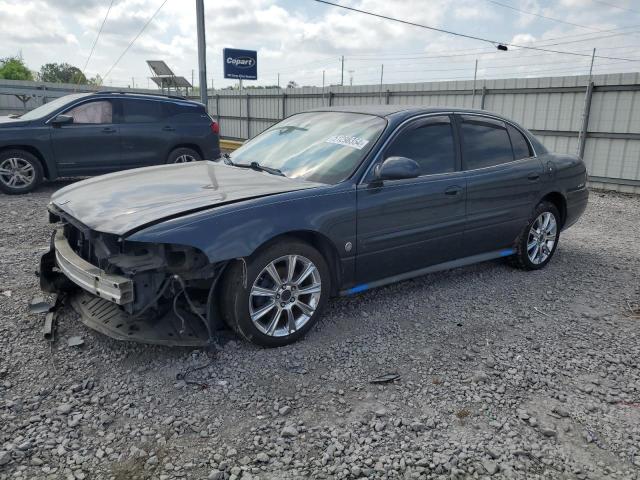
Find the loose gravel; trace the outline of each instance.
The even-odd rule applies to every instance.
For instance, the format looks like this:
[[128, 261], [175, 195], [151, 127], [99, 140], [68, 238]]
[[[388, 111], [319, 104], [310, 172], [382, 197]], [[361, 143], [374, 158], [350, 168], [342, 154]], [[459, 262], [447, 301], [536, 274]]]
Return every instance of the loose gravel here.
[[[331, 300], [323, 320], [300, 343], [280, 349], [261, 349], [232, 337], [216, 354], [200, 350], [164, 348], [115, 342], [82, 326], [71, 308], [63, 308], [54, 344], [42, 339], [43, 315], [30, 314], [26, 304], [40, 292], [35, 272], [39, 257], [47, 248], [51, 229], [44, 210], [50, 194], [66, 183], [56, 182], [29, 196], [1, 196], [0, 236], [0, 479], [239, 479], [350, 478], [429, 479], [504, 478], [513, 479], [640, 479], [640, 319], [630, 314], [640, 299], [640, 198], [592, 192], [589, 208], [578, 224], [563, 234], [556, 256], [547, 268], [536, 272], [516, 271], [503, 262], [491, 262], [430, 275], [352, 297]], [[399, 379], [376, 385], [370, 381], [393, 372]], [[73, 348], [66, 340], [79, 335], [85, 343]]]

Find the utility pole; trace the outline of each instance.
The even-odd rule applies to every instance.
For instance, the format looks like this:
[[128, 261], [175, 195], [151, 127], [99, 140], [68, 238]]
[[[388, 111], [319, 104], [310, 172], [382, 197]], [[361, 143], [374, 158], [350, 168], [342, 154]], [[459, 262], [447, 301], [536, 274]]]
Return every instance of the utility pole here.
[[354, 85], [353, 84], [353, 73], [356, 71], [354, 70], [349, 70], [348, 72], [350, 75], [350, 86]]
[[380, 84], [380, 98], [382, 101], [383, 85], [383, 80], [384, 66], [385, 65], [381, 64]]
[[577, 151], [577, 155], [583, 158], [586, 144], [586, 137], [588, 128], [590, 108], [593, 89], [592, 80], [592, 75], [596, 50], [594, 47], [592, 54], [587, 85], [587, 90], [586, 88], [582, 117], [582, 124], [579, 133]]
[[206, 69], [206, 50], [205, 29], [204, 6], [204, 0], [196, 0], [197, 33], [198, 47], [199, 78], [200, 100], [204, 105], [207, 112], [208, 110], [207, 90]]
[[323, 70], [322, 73], [322, 92], [323, 106], [325, 102], [325, 70]]
[[477, 69], [478, 65], [478, 61], [476, 58], [475, 62], [475, 66], [473, 83], [472, 96], [472, 104], [471, 108], [475, 108], [475, 97], [476, 87]]
[[277, 83], [279, 89], [280, 87], [280, 73], [278, 73], [277, 76]]
[[344, 84], [344, 55], [342, 55], [341, 58], [341, 86], [345, 85]]

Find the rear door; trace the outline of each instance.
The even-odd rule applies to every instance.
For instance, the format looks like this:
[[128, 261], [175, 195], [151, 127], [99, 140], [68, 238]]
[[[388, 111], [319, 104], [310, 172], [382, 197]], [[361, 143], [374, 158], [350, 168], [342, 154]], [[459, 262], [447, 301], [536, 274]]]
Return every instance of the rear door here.
[[382, 183], [365, 180], [357, 189], [357, 253], [356, 268], [357, 282], [368, 282], [415, 270], [456, 258], [460, 253], [465, 216], [465, 174], [459, 171], [459, 158], [456, 138], [450, 115], [439, 115], [418, 119], [403, 127], [383, 152], [379, 161], [392, 156], [403, 156], [413, 159], [420, 165], [422, 174], [418, 178], [398, 180], [387, 180]]
[[175, 128], [168, 123], [167, 114], [163, 101], [155, 99], [143, 99], [123, 98], [119, 100], [120, 108], [122, 158], [121, 163], [123, 169], [133, 168], [166, 163], [168, 154], [169, 145], [175, 143]]
[[514, 241], [531, 213], [536, 201], [540, 198], [541, 187], [542, 163], [534, 156], [532, 147], [521, 132], [512, 125], [492, 117], [465, 114], [456, 115], [460, 132], [463, 167], [467, 175], [467, 224], [464, 235], [465, 256], [489, 252], [511, 247]]
[[120, 169], [120, 140], [119, 127], [114, 120], [114, 105], [111, 99], [96, 99], [84, 102], [60, 113], [74, 118], [73, 123], [59, 126], [50, 126], [50, 133], [51, 143], [60, 176], [93, 175]]

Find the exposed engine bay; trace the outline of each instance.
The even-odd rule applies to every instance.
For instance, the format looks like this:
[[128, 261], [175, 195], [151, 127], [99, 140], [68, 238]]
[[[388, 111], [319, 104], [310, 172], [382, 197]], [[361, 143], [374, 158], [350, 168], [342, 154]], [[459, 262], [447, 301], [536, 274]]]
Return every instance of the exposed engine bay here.
[[215, 289], [226, 264], [212, 265], [203, 253], [192, 247], [170, 244], [130, 242], [117, 235], [93, 231], [66, 215], [52, 211], [50, 221], [58, 224], [53, 236], [51, 250], [41, 258], [40, 279], [43, 290], [58, 293], [69, 292], [72, 306], [81, 316], [83, 323], [113, 338], [165, 345], [205, 345], [213, 341], [214, 331], [218, 327]]

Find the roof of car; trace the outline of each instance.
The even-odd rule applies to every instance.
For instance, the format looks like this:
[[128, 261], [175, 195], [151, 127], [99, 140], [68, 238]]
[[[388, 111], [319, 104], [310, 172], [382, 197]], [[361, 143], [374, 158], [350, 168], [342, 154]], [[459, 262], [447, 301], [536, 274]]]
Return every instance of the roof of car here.
[[181, 96], [171, 95], [166, 95], [159, 93], [134, 92], [112, 91], [99, 91], [91, 94], [94, 95], [116, 95], [121, 96], [125, 98], [134, 98], [151, 99], [169, 101], [177, 101], [201, 104], [202, 103]]
[[475, 113], [490, 114], [502, 118], [501, 116], [484, 110], [459, 108], [443, 106], [439, 107], [428, 107], [412, 105], [386, 104], [380, 105], [359, 105], [337, 106], [315, 108], [308, 111], [331, 111], [366, 114], [384, 117], [388, 117], [397, 114], [409, 114], [430, 113], [447, 112], [470, 113]]

